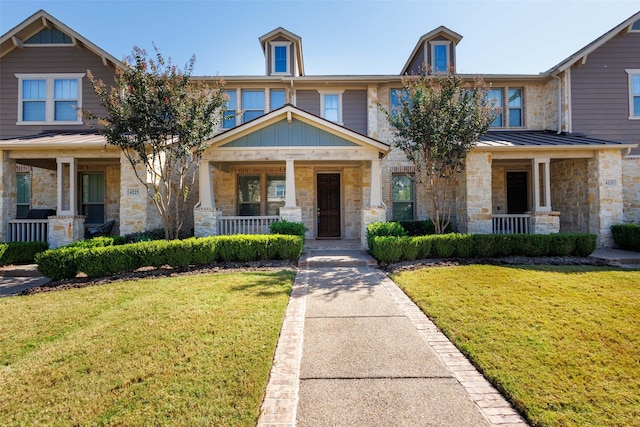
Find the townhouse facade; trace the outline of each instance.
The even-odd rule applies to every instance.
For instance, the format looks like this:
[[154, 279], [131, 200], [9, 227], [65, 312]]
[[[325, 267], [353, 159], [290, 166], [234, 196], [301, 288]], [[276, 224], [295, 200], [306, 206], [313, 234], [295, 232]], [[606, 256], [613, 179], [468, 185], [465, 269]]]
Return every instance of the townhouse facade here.
[[[456, 47], [463, 37], [444, 26], [422, 35], [398, 75], [373, 75], [313, 76], [305, 74], [301, 37], [280, 27], [259, 38], [265, 60], [265, 73], [259, 76], [224, 76], [228, 104], [220, 117], [219, 128], [198, 167], [198, 196], [190, 226], [196, 236], [267, 231], [270, 223], [280, 218], [305, 223], [308, 239], [355, 239], [366, 245], [366, 225], [375, 221], [427, 218], [425, 193], [417, 182], [414, 167], [393, 144], [393, 133], [377, 103], [390, 110], [396, 107], [403, 77], [419, 72], [424, 65], [433, 73], [445, 73], [456, 64]], [[610, 225], [640, 221], [640, 54], [640, 16], [639, 12], [550, 70], [536, 75], [480, 75], [491, 86], [487, 93], [502, 110], [489, 131], [468, 154], [465, 171], [459, 178], [451, 202], [454, 230], [471, 233], [514, 233], [590, 232], [598, 235], [599, 246], [613, 246]], [[53, 247], [82, 238], [85, 227], [116, 219], [116, 232], [122, 235], [161, 227], [161, 221], [129, 162], [97, 132], [83, 124], [74, 107], [101, 111], [86, 75], [87, 69], [107, 83], [121, 62], [44, 11], [39, 11], [0, 38], [0, 241], [46, 238]]]

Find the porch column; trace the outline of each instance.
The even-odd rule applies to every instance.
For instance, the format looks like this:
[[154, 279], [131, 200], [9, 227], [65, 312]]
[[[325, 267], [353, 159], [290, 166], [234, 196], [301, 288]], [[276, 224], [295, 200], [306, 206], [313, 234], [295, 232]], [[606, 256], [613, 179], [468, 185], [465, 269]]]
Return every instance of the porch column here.
[[8, 240], [7, 229], [9, 220], [15, 219], [17, 209], [16, 186], [17, 188], [16, 175], [16, 161], [9, 158], [8, 152], [4, 151], [0, 151], [0, 242], [5, 242]]
[[551, 212], [550, 181], [550, 158], [536, 158], [532, 160], [533, 182], [533, 200], [533, 212]]
[[292, 222], [302, 222], [302, 211], [301, 207], [297, 206], [296, 201], [295, 172], [293, 159], [286, 160], [285, 179], [286, 179], [285, 186], [285, 206], [280, 208], [280, 219]]
[[382, 206], [382, 190], [381, 167], [381, 163], [379, 159], [375, 160], [371, 160], [371, 166], [370, 189], [370, 199], [369, 206]]
[[367, 248], [367, 234], [366, 230], [368, 225], [375, 222], [382, 222], [386, 220], [386, 207], [382, 201], [382, 190], [381, 167], [381, 163], [379, 159], [373, 159], [370, 161], [369, 186], [369, 195], [368, 206], [364, 206], [362, 211], [361, 232], [361, 242], [363, 247]]
[[614, 243], [611, 231], [611, 225], [623, 223], [623, 197], [622, 174], [622, 158], [620, 150], [602, 150], [595, 153], [595, 158], [588, 161], [588, 188], [589, 210], [589, 232], [598, 235], [598, 247], [612, 247]]
[[78, 215], [77, 192], [77, 160], [74, 158], [57, 158], [57, 212], [55, 216], [49, 217], [48, 232], [48, 240], [50, 248], [56, 248], [76, 241], [84, 238], [84, 216]]
[[457, 204], [458, 222], [457, 224], [459, 232], [475, 234], [490, 234], [493, 232], [492, 215], [492, 158], [491, 153], [471, 150], [466, 157], [466, 167], [464, 172], [460, 178], [462, 182], [456, 192], [462, 192], [458, 196]]
[[208, 160], [201, 160], [199, 164], [199, 202], [194, 209], [194, 235], [197, 237], [202, 237], [218, 235], [218, 218], [222, 215], [220, 211], [216, 209], [215, 202], [215, 198], [212, 173], [211, 166]]

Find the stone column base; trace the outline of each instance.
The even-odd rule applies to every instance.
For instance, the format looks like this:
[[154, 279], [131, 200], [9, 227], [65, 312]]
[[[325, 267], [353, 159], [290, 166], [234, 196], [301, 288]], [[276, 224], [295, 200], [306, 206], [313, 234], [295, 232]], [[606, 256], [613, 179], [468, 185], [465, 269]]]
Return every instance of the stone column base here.
[[281, 207], [279, 211], [280, 219], [285, 220], [291, 222], [302, 222], [302, 211], [301, 207]]
[[194, 210], [194, 233], [195, 237], [205, 237], [218, 235], [218, 218], [222, 215], [221, 211], [215, 208], [210, 208], [196, 207]]
[[51, 249], [56, 248], [84, 239], [84, 226], [85, 216], [50, 216], [48, 219], [48, 242]]
[[532, 227], [532, 234], [545, 234], [560, 233], [560, 212], [556, 211], [551, 211], [547, 212], [526, 212], [531, 215]]
[[382, 222], [386, 221], [386, 206], [368, 206], [363, 209], [362, 214], [361, 242], [363, 247], [368, 248], [367, 238], [367, 234], [366, 229], [368, 224], [376, 222]]

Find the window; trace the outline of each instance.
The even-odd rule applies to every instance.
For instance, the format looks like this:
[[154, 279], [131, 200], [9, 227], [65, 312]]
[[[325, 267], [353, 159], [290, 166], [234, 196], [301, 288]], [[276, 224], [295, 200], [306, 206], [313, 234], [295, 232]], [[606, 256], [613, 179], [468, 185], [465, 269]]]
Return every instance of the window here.
[[271, 92], [271, 110], [274, 110], [281, 107], [285, 105], [285, 91], [280, 89], [276, 90], [277, 89], [272, 89]]
[[286, 194], [286, 176], [274, 175], [272, 176], [267, 176], [267, 215], [279, 215], [280, 208], [284, 206]]
[[225, 95], [228, 99], [224, 110], [223, 115], [222, 127], [225, 129], [233, 128], [236, 124], [236, 90], [228, 90], [230, 91], [225, 91]]
[[634, 70], [626, 70], [628, 74], [629, 84], [629, 119], [640, 119], [640, 69], [636, 69]]
[[81, 80], [84, 74], [38, 75], [16, 74], [19, 82], [19, 91], [18, 124], [51, 124], [55, 123], [66, 124], [83, 124], [77, 111], [81, 106]]
[[16, 218], [26, 218], [30, 209], [31, 191], [31, 177], [29, 173], [17, 173], [17, 209]]
[[29, 38], [23, 44], [30, 45], [55, 44], [73, 44], [73, 40], [69, 36], [65, 34], [61, 31], [57, 29], [47, 29], [45, 28]]
[[431, 70], [433, 74], [440, 73], [448, 73], [450, 64], [449, 56], [448, 52], [449, 50], [450, 42], [446, 41], [431, 41], [431, 57], [432, 59]]
[[[502, 110], [495, 119], [490, 126], [493, 127], [524, 127], [523, 104], [523, 88], [496, 88], [487, 91], [487, 97], [493, 101], [495, 106], [496, 106]], [[508, 96], [505, 108], [505, 93]]]
[[342, 92], [320, 92], [321, 96], [321, 113], [323, 118], [334, 122], [340, 124], [342, 123]]
[[413, 176], [404, 174], [394, 174], [392, 177], [392, 215], [394, 221], [405, 220], [414, 220], [414, 181]]
[[407, 94], [406, 90], [402, 89], [390, 89], [390, 110], [392, 117], [396, 117], [401, 110], [403, 106], [403, 100], [406, 100]]
[[509, 123], [509, 127], [520, 127], [523, 125], [522, 116], [522, 89], [509, 89], [508, 94], [508, 99]]
[[104, 173], [100, 172], [90, 173], [81, 173], [82, 193], [82, 213], [85, 217], [85, 224], [101, 224], [105, 222], [105, 192]]
[[634, 31], [639, 31], [640, 33], [640, 20], [638, 20], [633, 23], [631, 27], [631, 31], [636, 32]]
[[279, 74], [290, 75], [291, 73], [289, 61], [289, 55], [291, 43], [289, 42], [271, 42], [271, 55], [272, 57], [271, 74]]
[[260, 215], [261, 190], [260, 181], [260, 175], [252, 175], [250, 176], [238, 176], [238, 214], [242, 216], [256, 216]]
[[242, 93], [243, 124], [244, 123], [261, 116], [264, 114], [264, 91], [243, 90]]

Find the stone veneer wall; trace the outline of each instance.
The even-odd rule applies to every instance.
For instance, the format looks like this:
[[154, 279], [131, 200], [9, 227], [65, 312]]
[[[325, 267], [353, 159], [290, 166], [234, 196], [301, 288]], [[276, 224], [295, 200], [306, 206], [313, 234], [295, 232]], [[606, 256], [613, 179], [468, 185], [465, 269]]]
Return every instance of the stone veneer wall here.
[[588, 164], [587, 159], [567, 159], [565, 160], [555, 160], [551, 162], [550, 167], [551, 197], [551, 204], [554, 211], [560, 212], [560, 232], [589, 232], [589, 217]]
[[51, 170], [35, 167], [31, 167], [31, 206], [35, 209], [57, 209], [57, 174], [55, 170]]
[[[121, 153], [120, 164], [120, 234], [124, 235], [163, 227], [161, 218], [154, 204], [149, 198], [146, 187], [136, 176], [135, 172], [129, 161]], [[138, 165], [142, 174], [147, 174], [144, 170], [144, 166]]]
[[4, 242], [7, 238], [6, 234], [7, 230], [7, 221], [15, 218], [16, 212], [16, 188], [17, 184], [16, 179], [16, 164], [14, 160], [9, 159], [7, 153], [0, 151], [0, 242]]
[[640, 224], [640, 156], [622, 158], [623, 186], [624, 222]]
[[610, 229], [611, 225], [623, 223], [622, 163], [621, 152], [617, 150], [601, 150], [596, 152], [595, 159], [588, 159], [588, 197], [590, 202], [589, 219], [589, 232], [599, 235], [598, 246], [610, 247], [614, 244]]
[[456, 210], [458, 223], [458, 232], [477, 234], [485, 234], [492, 233], [492, 157], [489, 152], [485, 152], [472, 150], [467, 155], [465, 171], [459, 180], [457, 196], [457, 206]]

